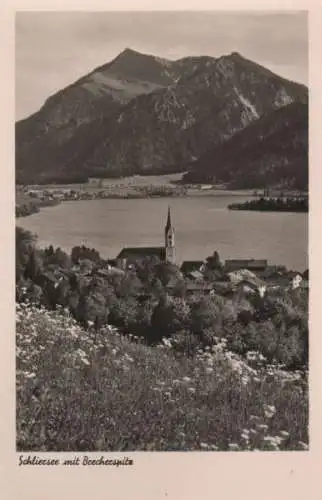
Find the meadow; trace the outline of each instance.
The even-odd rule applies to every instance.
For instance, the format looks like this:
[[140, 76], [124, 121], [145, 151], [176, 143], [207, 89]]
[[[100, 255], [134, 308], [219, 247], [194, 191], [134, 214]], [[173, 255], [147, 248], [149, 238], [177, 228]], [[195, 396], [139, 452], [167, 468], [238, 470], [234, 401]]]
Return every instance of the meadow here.
[[116, 328], [106, 325], [97, 331], [90, 321], [87, 328], [81, 327], [66, 309], [58, 307], [53, 312], [26, 300], [16, 305], [17, 431], [17, 451], [166, 451], [253, 451], [308, 450], [308, 390], [307, 373], [302, 371], [286, 371], [277, 364], [269, 364], [259, 352], [249, 350], [244, 358], [228, 350], [226, 340], [217, 338], [213, 346], [199, 349], [192, 358], [175, 350], [172, 338], [163, 339], [157, 346], [147, 346], [140, 337], [120, 335]]

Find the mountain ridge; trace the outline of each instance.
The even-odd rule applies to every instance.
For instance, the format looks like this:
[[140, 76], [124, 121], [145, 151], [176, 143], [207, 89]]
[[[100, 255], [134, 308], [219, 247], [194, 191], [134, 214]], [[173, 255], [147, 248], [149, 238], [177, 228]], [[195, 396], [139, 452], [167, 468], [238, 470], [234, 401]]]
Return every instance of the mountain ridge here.
[[31, 181], [45, 182], [55, 177], [69, 178], [95, 176], [120, 176], [135, 173], [161, 173], [172, 169], [184, 170], [186, 166], [252, 123], [274, 110], [294, 102], [308, 102], [308, 92], [305, 86], [287, 80], [235, 52], [216, 58], [208, 56], [191, 56], [172, 61], [140, 53], [126, 48], [113, 60], [94, 69], [68, 86], [48, 98], [38, 112], [16, 123], [16, 173], [18, 181], [27, 182]]
[[190, 170], [184, 177], [184, 182], [210, 183], [226, 183], [231, 188], [252, 188], [270, 186], [285, 188], [293, 188], [304, 190], [308, 188], [308, 105], [300, 102], [293, 102], [266, 115], [234, 135], [230, 140], [208, 151], [195, 162], [190, 165]]

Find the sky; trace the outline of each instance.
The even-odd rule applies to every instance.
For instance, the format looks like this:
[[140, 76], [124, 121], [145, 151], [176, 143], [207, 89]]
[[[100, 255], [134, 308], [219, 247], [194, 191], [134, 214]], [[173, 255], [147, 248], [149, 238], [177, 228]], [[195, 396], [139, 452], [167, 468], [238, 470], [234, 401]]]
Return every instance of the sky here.
[[111, 60], [127, 47], [140, 52], [170, 59], [175, 59], [191, 55], [206, 55], [218, 57], [235, 51], [282, 76], [307, 85], [308, 81], [308, 35], [307, 16], [304, 12], [214, 12], [70, 12], [17, 12], [16, 17], [15, 64], [16, 68], [16, 120], [21, 119], [38, 110], [47, 98], [95, 68]]

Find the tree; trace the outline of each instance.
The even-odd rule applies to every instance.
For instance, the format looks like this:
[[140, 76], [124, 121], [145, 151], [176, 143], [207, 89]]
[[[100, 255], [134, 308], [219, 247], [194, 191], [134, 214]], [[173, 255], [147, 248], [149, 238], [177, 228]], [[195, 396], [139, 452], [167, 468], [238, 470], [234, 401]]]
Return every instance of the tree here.
[[54, 248], [52, 244], [50, 245], [46, 248], [44, 250], [44, 257], [47, 258], [45, 257], [51, 258], [54, 254]]
[[190, 308], [185, 301], [179, 298], [173, 299], [167, 296], [162, 296], [159, 301], [158, 305], [154, 309], [151, 318], [151, 339], [154, 341], [158, 341], [163, 337], [170, 336], [179, 331], [184, 330], [190, 327]]
[[211, 298], [205, 298], [200, 301], [194, 304], [191, 309], [191, 326], [192, 332], [200, 336], [201, 336], [204, 330], [214, 329], [219, 324], [221, 320], [220, 313], [220, 308], [216, 301]]
[[145, 300], [143, 304], [138, 306], [136, 312], [134, 330], [138, 335], [146, 336], [151, 326], [151, 320], [153, 312], [154, 305], [152, 300]]
[[92, 261], [88, 259], [82, 259], [79, 264], [80, 268], [80, 272], [83, 274], [90, 274], [93, 270], [93, 261]]
[[36, 241], [36, 236], [29, 231], [23, 229], [19, 227], [16, 227], [16, 232], [15, 236], [16, 242], [16, 280], [18, 283], [23, 276], [26, 266], [30, 256], [35, 247]]
[[71, 260], [68, 254], [59, 247], [55, 249], [51, 245], [42, 252], [42, 254], [45, 268], [46, 267], [52, 266], [56, 267], [60, 267], [64, 269], [69, 269], [71, 266]]
[[160, 298], [158, 305], [154, 309], [151, 318], [151, 329], [149, 341], [150, 340], [153, 342], [159, 342], [162, 338], [174, 333], [171, 328], [173, 317], [173, 313], [172, 308], [169, 302], [169, 298], [165, 295]]
[[101, 258], [99, 252], [93, 248], [92, 249], [84, 245], [80, 246], [74, 246], [71, 252], [71, 259], [73, 264], [77, 264], [82, 260], [86, 259], [91, 261], [93, 262], [97, 262], [101, 260]]
[[32, 248], [24, 271], [24, 275], [25, 279], [30, 279], [34, 282], [36, 282], [38, 278], [42, 268], [42, 263], [36, 249]]
[[57, 264], [58, 266], [62, 268], [69, 269], [71, 266], [71, 260], [68, 254], [58, 247], [55, 252], [53, 258], [53, 263]]
[[110, 308], [109, 321], [117, 326], [125, 328], [127, 331], [132, 330], [135, 324], [138, 311], [138, 302], [132, 297], [127, 297], [114, 301]]
[[142, 289], [142, 285], [140, 281], [135, 274], [126, 274], [122, 275], [117, 275], [112, 277], [112, 282], [114, 287], [115, 293], [117, 297], [137, 297]]
[[134, 263], [134, 268], [136, 272], [137, 277], [145, 284], [151, 283], [156, 275], [156, 268], [160, 263], [160, 259], [155, 256], [150, 256], [143, 259], [139, 260]]
[[178, 281], [177, 282], [173, 289], [173, 293], [174, 297], [183, 298], [186, 296], [186, 283], [183, 279]]
[[86, 291], [80, 295], [79, 299], [78, 304], [75, 311], [77, 320], [81, 322], [86, 327], [88, 326], [88, 322], [91, 321], [98, 327], [101, 326], [107, 322], [109, 312], [107, 308], [105, 299], [101, 293], [97, 292], [93, 292], [89, 294]]
[[214, 251], [213, 255], [208, 257], [207, 258], [207, 268], [211, 270], [221, 270], [223, 266], [220, 260], [219, 253], [216, 251]]
[[161, 263], [156, 266], [156, 274], [157, 276], [160, 280], [163, 286], [167, 286], [170, 281], [175, 281], [177, 282], [182, 280], [183, 278], [182, 274], [180, 270], [176, 265], [166, 262], [165, 263]]

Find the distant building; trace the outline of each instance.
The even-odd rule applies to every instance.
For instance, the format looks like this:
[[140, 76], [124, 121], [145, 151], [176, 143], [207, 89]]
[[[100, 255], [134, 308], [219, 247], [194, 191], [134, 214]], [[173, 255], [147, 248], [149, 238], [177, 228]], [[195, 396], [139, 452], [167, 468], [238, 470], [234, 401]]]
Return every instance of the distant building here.
[[232, 271], [227, 274], [228, 277], [231, 282], [231, 283], [235, 284], [246, 281], [253, 284], [258, 287], [259, 285], [264, 284], [262, 280], [258, 278], [256, 274], [248, 269], [241, 269], [237, 271]]
[[101, 183], [101, 179], [99, 178], [88, 178], [88, 184], [91, 186], [99, 186]]
[[164, 233], [165, 243], [164, 247], [127, 247], [123, 248], [116, 258], [117, 266], [123, 269], [127, 269], [132, 264], [147, 257], [155, 257], [164, 262], [175, 263], [175, 240], [174, 229], [172, 225], [170, 207], [168, 209], [168, 215]]
[[267, 267], [269, 262], [265, 259], [243, 259], [245, 260], [239, 259], [231, 259], [225, 261], [225, 270], [226, 272], [239, 270], [242, 269], [247, 269], [253, 271], [264, 271]]
[[298, 274], [292, 278], [291, 284], [293, 289], [295, 289], [299, 288], [303, 280], [302, 276], [299, 274]]

